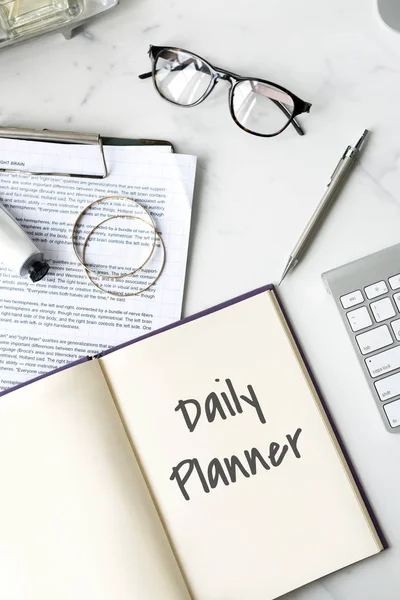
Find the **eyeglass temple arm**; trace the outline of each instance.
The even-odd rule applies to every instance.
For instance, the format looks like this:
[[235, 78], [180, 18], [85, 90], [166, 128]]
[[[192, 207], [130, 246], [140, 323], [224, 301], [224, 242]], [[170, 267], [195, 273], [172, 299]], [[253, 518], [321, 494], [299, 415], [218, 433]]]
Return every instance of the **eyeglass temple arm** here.
[[[284, 104], [275, 99], [269, 98], [286, 116], [290, 119], [292, 116], [290, 112], [284, 105]], [[302, 136], [306, 134], [304, 130], [299, 123], [296, 118], [293, 118], [291, 122], [297, 133]]]
[[[289, 110], [284, 106], [284, 104], [275, 99], [269, 98], [285, 115], [286, 117], [291, 118], [291, 114]], [[303, 136], [305, 133], [298, 121], [294, 118], [291, 122], [296, 131], [299, 135]], [[139, 79], [147, 79], [153, 76], [151, 71], [149, 72], [138, 75]], [[180, 67], [184, 67], [183, 63]]]
[[[291, 122], [297, 133], [302, 136], [306, 134], [297, 120], [294, 117], [292, 120], [292, 114], [288, 108], [286, 107], [284, 103], [278, 100], [271, 97], [268, 93], [264, 93], [264, 95], [278, 107], [285, 115]], [[259, 93], [263, 94], [263, 88], [254, 82], [251, 82], [252, 89], [255, 93]]]

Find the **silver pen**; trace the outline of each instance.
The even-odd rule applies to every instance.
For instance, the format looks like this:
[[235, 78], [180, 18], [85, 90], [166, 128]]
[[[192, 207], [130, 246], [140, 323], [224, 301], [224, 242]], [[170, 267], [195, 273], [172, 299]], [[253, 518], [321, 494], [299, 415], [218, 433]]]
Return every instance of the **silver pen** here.
[[350, 173], [363, 147], [369, 131], [366, 129], [360, 138], [354, 146], [348, 146], [345, 151], [333, 173], [327, 185], [327, 188], [321, 200], [296, 245], [291, 253], [279, 283], [280, 285], [288, 273], [294, 269], [305, 253], [307, 249], [320, 227], [325, 216], [332, 205], [343, 185], [347, 177]]

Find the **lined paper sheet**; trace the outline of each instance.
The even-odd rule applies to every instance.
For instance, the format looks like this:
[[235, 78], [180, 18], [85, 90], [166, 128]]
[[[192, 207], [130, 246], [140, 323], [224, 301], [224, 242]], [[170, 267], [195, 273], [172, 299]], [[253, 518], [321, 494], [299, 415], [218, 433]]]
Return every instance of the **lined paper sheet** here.
[[[110, 147], [105, 149], [111, 174], [104, 181], [81, 178], [36, 176], [19, 173], [0, 173], [0, 201], [17, 219], [44, 254], [51, 268], [46, 278], [35, 284], [12, 273], [8, 268], [0, 266], [0, 388], [5, 389], [86, 355], [94, 355], [105, 349], [163, 326], [180, 318], [187, 256], [196, 162], [196, 157], [157, 152], [153, 149]], [[115, 195], [130, 196], [151, 212], [166, 246], [167, 261], [161, 278], [142, 295], [130, 298], [111, 297], [100, 292], [91, 284], [74, 256], [71, 241], [72, 226], [79, 212], [96, 198]], [[20, 142], [26, 151], [15, 154], [8, 143], [7, 154], [1, 141], [3, 167], [5, 161], [24, 163], [26, 169], [49, 167], [49, 148], [53, 147], [52, 164], [58, 169], [70, 147], [57, 144], [46, 144], [46, 154], [38, 158], [38, 142]], [[128, 242], [136, 235], [120, 223], [122, 243], [109, 244], [104, 260], [114, 262], [118, 267], [128, 271], [133, 268]], [[82, 168], [85, 153], [84, 167], [98, 171], [98, 148], [79, 147], [78, 157], [69, 156], [68, 169], [77, 171]], [[152, 261], [135, 282], [150, 282], [161, 266], [161, 251], [159, 243]], [[109, 214], [127, 213], [131, 209], [121, 202]], [[148, 254], [150, 233], [142, 235], [144, 254]], [[122, 281], [115, 289], [125, 293], [127, 285]], [[93, 247], [89, 259], [96, 259]]]

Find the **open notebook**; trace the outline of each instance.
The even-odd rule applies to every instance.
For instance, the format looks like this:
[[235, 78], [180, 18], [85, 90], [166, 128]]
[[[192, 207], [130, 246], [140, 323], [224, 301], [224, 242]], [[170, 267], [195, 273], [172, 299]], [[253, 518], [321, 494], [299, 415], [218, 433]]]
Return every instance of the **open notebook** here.
[[96, 358], [77, 363], [3, 395], [0, 402], [0, 597], [16, 600], [70, 600], [74, 598], [162, 600], [268, 600], [383, 550], [384, 542], [359, 490], [271, 286], [267, 286]]

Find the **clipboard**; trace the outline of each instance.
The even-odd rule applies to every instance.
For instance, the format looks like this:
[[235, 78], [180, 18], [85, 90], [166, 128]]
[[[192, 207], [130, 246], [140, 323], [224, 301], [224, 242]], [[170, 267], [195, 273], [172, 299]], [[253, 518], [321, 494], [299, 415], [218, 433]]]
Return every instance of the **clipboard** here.
[[37, 129], [6, 127], [0, 127], [0, 138], [14, 139], [28, 141], [48, 142], [68, 144], [73, 144], [96, 145], [99, 149], [99, 161], [102, 172], [98, 174], [85, 174], [63, 173], [49, 172], [51, 173], [23, 171], [19, 169], [0, 168], [0, 172], [19, 172], [37, 175], [73, 177], [82, 177], [94, 179], [105, 179], [108, 175], [108, 168], [106, 158], [104, 152], [104, 147], [111, 146], [170, 146], [173, 153], [174, 149], [173, 144], [165, 140], [143, 139], [118, 138], [112, 137], [103, 137], [99, 134], [80, 132], [73, 132], [41, 129]]

